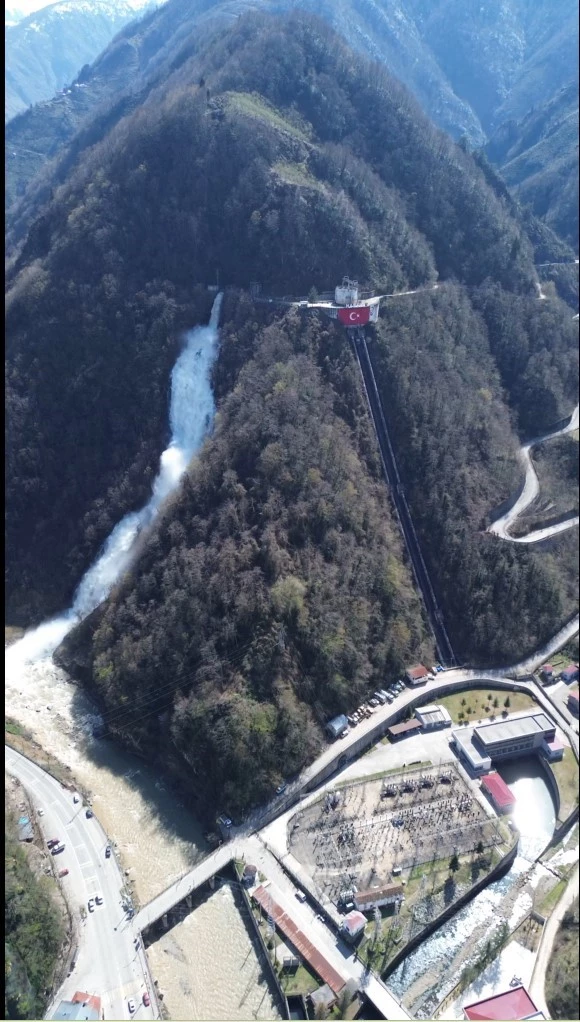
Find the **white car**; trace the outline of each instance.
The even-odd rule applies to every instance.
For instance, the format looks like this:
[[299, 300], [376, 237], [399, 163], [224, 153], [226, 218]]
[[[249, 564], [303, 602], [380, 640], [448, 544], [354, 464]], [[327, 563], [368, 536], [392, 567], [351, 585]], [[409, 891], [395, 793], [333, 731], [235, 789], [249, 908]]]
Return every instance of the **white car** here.
[[41, 808], [39, 808], [38, 810], [38, 814], [41, 818], [44, 814], [44, 810]]
[[136, 1008], [134, 1000], [132, 998], [128, 1000], [127, 1004], [129, 1012], [131, 1015], [135, 1012]]

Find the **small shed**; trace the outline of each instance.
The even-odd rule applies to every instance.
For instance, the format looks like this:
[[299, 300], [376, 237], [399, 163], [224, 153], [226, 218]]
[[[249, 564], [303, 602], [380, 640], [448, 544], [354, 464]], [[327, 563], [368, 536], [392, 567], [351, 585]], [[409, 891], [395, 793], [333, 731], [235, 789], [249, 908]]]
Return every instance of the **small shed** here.
[[405, 737], [410, 734], [414, 733], [421, 729], [421, 723], [416, 718], [408, 721], [393, 725], [387, 729], [387, 735], [391, 740], [395, 741]]
[[544, 681], [547, 683], [552, 682], [554, 674], [554, 667], [548, 663], [541, 666], [540, 673]]
[[28, 816], [21, 816], [18, 822], [18, 835], [19, 841], [26, 842], [32, 842], [34, 837], [33, 827]]
[[429, 670], [422, 664], [418, 664], [406, 669], [405, 676], [409, 685], [414, 686], [426, 682], [429, 676]]
[[350, 942], [356, 940], [359, 935], [363, 933], [367, 922], [366, 918], [360, 911], [354, 910], [345, 915], [341, 925], [341, 932]]
[[496, 772], [492, 772], [483, 779], [481, 785], [482, 789], [488, 796], [494, 807], [498, 813], [507, 813], [512, 811], [515, 805], [516, 799], [512, 792], [501, 776]]
[[326, 729], [330, 736], [334, 739], [338, 738], [348, 727], [348, 722], [347, 717], [343, 714], [341, 714], [329, 721], [326, 726]]
[[579, 697], [578, 690], [574, 690], [576, 691], [572, 691], [568, 694], [567, 703], [568, 708], [577, 718], [579, 715]]
[[561, 672], [560, 676], [563, 681], [567, 683], [578, 680], [579, 676], [579, 664], [572, 664]]
[[434, 704], [422, 707], [416, 709], [415, 714], [417, 720], [418, 720], [425, 731], [429, 731], [443, 728], [451, 726], [452, 722], [450, 715], [445, 707]]

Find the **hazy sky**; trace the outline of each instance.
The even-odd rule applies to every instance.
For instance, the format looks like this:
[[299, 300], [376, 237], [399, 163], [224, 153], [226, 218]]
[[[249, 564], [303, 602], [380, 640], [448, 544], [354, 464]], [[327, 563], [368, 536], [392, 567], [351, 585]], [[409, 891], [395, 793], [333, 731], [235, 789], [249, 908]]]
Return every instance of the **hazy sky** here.
[[16, 10], [24, 12], [27, 15], [32, 13], [50, 4], [55, 2], [55, 0], [6, 0], [5, 5], [5, 10]]

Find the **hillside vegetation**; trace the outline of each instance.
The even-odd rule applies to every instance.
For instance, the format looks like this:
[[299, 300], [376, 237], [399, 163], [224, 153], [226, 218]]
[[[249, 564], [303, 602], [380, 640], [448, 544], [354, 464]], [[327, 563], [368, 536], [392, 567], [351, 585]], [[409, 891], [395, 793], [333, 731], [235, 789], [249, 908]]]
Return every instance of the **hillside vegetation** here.
[[244, 286], [257, 279], [274, 295], [331, 286], [345, 271], [385, 291], [419, 285], [449, 274], [475, 285], [489, 277], [524, 293], [533, 291], [534, 272], [525, 235], [469, 155], [432, 128], [405, 90], [376, 66], [357, 59], [317, 20], [247, 17], [209, 50], [202, 63], [191, 57], [149, 101], [114, 127], [100, 144], [88, 147], [80, 164], [34, 224], [8, 280], [7, 314], [8, 444], [7, 595], [11, 623], [26, 623], [62, 609], [116, 519], [142, 502], [167, 434], [167, 380], [182, 329], [205, 319], [209, 301], [191, 282], [216, 279]]
[[47, 1007], [46, 995], [51, 983], [64, 935], [60, 914], [51, 900], [46, 878], [36, 876], [29, 864], [25, 850], [18, 841], [15, 824], [11, 814], [6, 814], [5, 823], [5, 1019], [42, 1018]]
[[[248, 300], [233, 304], [223, 330], [218, 387], [233, 376], [236, 382], [220, 406], [216, 428], [147, 544], [129, 579], [118, 588], [91, 630], [90, 645], [72, 636], [59, 653], [59, 660], [92, 683], [107, 707], [107, 725], [137, 749], [179, 763], [195, 791], [211, 806], [223, 800], [234, 811], [267, 797], [279, 779], [300, 769], [320, 748], [323, 723], [338, 711], [349, 712], [368, 690], [399, 674], [411, 656], [433, 656], [409, 572], [402, 564], [401, 540], [392, 520], [356, 372], [338, 327], [289, 313], [280, 321], [260, 328], [248, 321]], [[235, 370], [240, 347], [243, 351], [243, 369]]]
[[580, 919], [578, 898], [570, 909], [565, 913], [553, 948], [546, 976], [546, 999], [552, 1017], [558, 1019], [579, 1019], [579, 953], [578, 928]]
[[168, 431], [168, 377], [185, 329], [207, 321], [211, 299], [205, 284], [227, 285], [214, 385], [218, 411], [213, 431], [151, 534], [141, 536], [139, 558], [102, 607], [67, 638], [57, 658], [99, 695], [110, 731], [137, 751], [173, 770], [208, 811], [221, 803], [237, 811], [267, 797], [282, 777], [300, 769], [319, 749], [324, 721], [414, 660], [434, 655], [379, 467], [375, 442], [347, 334], [334, 323], [250, 300], [246, 288], [256, 280], [269, 297], [326, 290], [348, 273], [384, 293], [439, 283], [439, 290], [389, 301], [375, 332], [373, 357], [409, 500], [457, 652], [474, 663], [509, 662], [557, 629], [573, 606], [567, 574], [558, 570], [558, 555], [524, 551], [481, 534], [494, 509], [518, 487], [517, 434], [533, 435], [570, 413], [577, 398], [577, 324], [560, 301], [538, 302], [532, 245], [513, 202], [486, 165], [432, 127], [405, 89], [378, 66], [357, 57], [316, 17], [250, 15], [204, 49], [166, 51], [164, 81], [117, 118], [94, 120], [60, 184], [14, 254], [8, 275], [7, 320], [8, 439], [7, 512], [7, 605], [10, 624], [27, 624], [66, 607], [83, 572], [120, 516], [144, 502]]
[[[551, 336], [538, 324], [539, 304], [496, 292], [493, 303], [487, 287], [472, 295], [472, 304], [482, 309], [490, 328], [476, 313], [462, 290], [449, 288], [417, 297], [412, 303], [391, 303], [381, 315], [371, 353], [402, 478], [426, 560], [441, 603], [454, 652], [461, 662], [497, 663], [514, 662], [550, 636], [576, 605], [573, 577], [570, 586], [545, 554], [499, 541], [483, 532], [496, 508], [515, 492], [519, 475], [502, 387], [511, 387], [524, 429], [544, 415], [541, 399], [544, 386], [557, 388], [553, 372], [542, 382], [540, 365], [551, 360], [547, 348], [535, 349], [535, 338]], [[575, 571], [566, 538], [561, 543], [564, 561]], [[557, 422], [560, 405], [545, 408], [546, 419]], [[562, 394], [568, 389], [563, 360]], [[568, 311], [562, 325], [572, 322]], [[548, 315], [561, 315], [551, 307]]]
[[577, 250], [578, 240], [578, 84], [577, 79], [538, 107], [533, 107], [521, 121], [507, 121], [497, 130], [486, 148], [489, 157], [500, 169], [504, 179], [520, 203], [527, 205], [562, 237]]

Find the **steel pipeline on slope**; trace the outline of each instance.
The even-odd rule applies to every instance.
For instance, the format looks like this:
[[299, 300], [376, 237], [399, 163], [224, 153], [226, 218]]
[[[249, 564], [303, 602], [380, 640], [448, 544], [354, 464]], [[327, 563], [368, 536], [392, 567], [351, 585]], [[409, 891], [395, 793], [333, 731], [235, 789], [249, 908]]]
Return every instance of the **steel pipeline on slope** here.
[[423, 599], [427, 614], [435, 639], [440, 659], [447, 665], [454, 665], [455, 659], [453, 651], [420, 547], [399, 474], [369, 355], [364, 331], [360, 328], [354, 332], [354, 349], [359, 365], [370, 411], [375, 428], [385, 476], [390, 488], [393, 500], [418, 587]]

